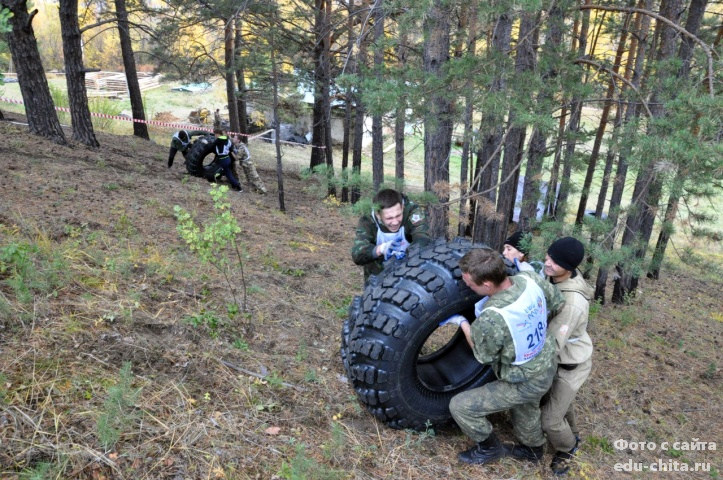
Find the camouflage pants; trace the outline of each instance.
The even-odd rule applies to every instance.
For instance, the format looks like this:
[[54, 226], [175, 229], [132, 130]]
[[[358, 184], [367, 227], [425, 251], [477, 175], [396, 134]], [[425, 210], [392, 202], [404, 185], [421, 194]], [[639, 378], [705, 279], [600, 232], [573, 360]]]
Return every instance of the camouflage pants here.
[[513, 429], [513, 433], [522, 444], [531, 447], [536, 447], [544, 445], [545, 441], [541, 425], [540, 400], [551, 386], [556, 369], [556, 365], [552, 364], [546, 372], [526, 382], [514, 383], [498, 380], [458, 394], [452, 398], [449, 408], [454, 419], [464, 433], [476, 442], [484, 441], [492, 432], [493, 426], [486, 417], [490, 414], [503, 411], [510, 410]]
[[550, 442], [557, 451], [569, 451], [576, 446], [576, 437], [579, 433], [576, 424], [574, 412], [574, 400], [578, 391], [591, 372], [592, 360], [588, 359], [573, 370], [566, 370], [559, 367], [554, 379], [549, 394], [544, 397], [542, 404], [542, 426]]
[[254, 188], [257, 192], [266, 194], [267, 190], [263, 182], [258, 174], [253, 162], [253, 161], [247, 158], [243, 158], [240, 162], [245, 175], [247, 180]]

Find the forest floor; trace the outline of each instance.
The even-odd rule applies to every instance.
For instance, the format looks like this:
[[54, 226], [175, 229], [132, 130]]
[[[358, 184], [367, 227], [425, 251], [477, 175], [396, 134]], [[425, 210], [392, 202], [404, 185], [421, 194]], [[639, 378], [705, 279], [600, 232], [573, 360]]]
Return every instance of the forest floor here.
[[[454, 426], [421, 433], [388, 429], [365, 411], [345, 377], [338, 351], [341, 325], [351, 298], [361, 292], [363, 277], [349, 255], [356, 219], [333, 201], [323, 201], [313, 180], [303, 178], [291, 168], [284, 178], [285, 214], [278, 211], [278, 188], [272, 158], [256, 157], [269, 192], [262, 196], [249, 189], [228, 194], [232, 212], [241, 227], [247, 310], [235, 313], [232, 292], [222, 275], [192, 254], [177, 233], [174, 206], [179, 205], [203, 222], [214, 217], [208, 182], [186, 175], [180, 154], [171, 170], [166, 168], [167, 145], [98, 133], [102, 148], [96, 151], [77, 145], [62, 147], [26, 133], [28, 128], [0, 121], [0, 207], [0, 479], [417, 479], [550, 479], [550, 451], [539, 466], [506, 458], [484, 467], [459, 464], [456, 454], [471, 444]], [[579, 394], [578, 415], [584, 441], [569, 478], [720, 478], [722, 438], [721, 344], [723, 329], [721, 265], [677, 260], [672, 252], [659, 281], [642, 280], [638, 295], [622, 306], [595, 306], [589, 325], [596, 348], [592, 375]], [[512, 439], [505, 414], [491, 417], [504, 442]], [[238, 289], [243, 286], [238, 273], [230, 279]]]

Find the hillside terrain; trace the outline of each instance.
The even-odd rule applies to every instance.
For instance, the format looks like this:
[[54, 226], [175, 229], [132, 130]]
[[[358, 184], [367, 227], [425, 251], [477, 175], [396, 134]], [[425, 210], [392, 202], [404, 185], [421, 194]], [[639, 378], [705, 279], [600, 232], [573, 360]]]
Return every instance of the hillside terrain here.
[[[272, 159], [253, 149], [269, 194], [229, 192], [230, 209], [240, 225], [243, 277], [238, 269], [230, 281], [247, 294], [245, 310], [235, 312], [232, 292], [222, 274], [193, 255], [176, 231], [175, 204], [204, 222], [214, 217], [207, 181], [186, 175], [180, 153], [171, 169], [166, 168], [167, 147], [128, 136], [98, 135], [102, 148], [96, 151], [77, 145], [61, 147], [27, 133], [27, 127], [0, 121], [0, 334], [0, 479], [43, 478], [86, 479], [550, 479], [550, 452], [539, 466], [508, 459], [481, 468], [458, 464], [456, 454], [470, 442], [453, 425], [421, 433], [388, 429], [362, 409], [345, 377], [338, 351], [341, 325], [352, 297], [360, 293], [364, 276], [349, 256], [356, 220], [334, 201], [323, 200], [313, 179], [304, 179], [291, 168], [284, 177], [285, 214], [278, 211], [278, 187]], [[697, 266], [671, 257], [658, 281], [643, 280], [639, 294], [624, 306], [594, 306], [590, 324], [596, 348], [592, 377], [581, 391], [577, 406], [584, 444], [569, 478], [720, 478], [723, 423], [721, 378], [723, 318], [721, 266]], [[492, 417], [503, 441], [513, 440], [505, 414]]]

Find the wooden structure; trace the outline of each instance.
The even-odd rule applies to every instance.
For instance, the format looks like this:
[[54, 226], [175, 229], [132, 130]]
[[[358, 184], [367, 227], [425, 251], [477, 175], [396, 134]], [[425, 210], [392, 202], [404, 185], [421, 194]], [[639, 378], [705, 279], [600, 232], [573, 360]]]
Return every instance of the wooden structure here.
[[[114, 72], [100, 71], [87, 73], [85, 77], [85, 83], [88, 97], [95, 97], [99, 96], [112, 97], [128, 97], [128, 91], [125, 73], [121, 72]], [[138, 80], [141, 91], [148, 90], [160, 86], [160, 75], [154, 75], [150, 73], [138, 72]]]

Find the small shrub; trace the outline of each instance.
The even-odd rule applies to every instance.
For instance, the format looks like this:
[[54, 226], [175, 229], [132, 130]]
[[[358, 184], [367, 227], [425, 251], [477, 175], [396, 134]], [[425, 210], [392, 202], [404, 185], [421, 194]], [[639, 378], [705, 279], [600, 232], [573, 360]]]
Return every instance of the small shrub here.
[[241, 280], [243, 298], [241, 306], [241, 310], [245, 311], [247, 292], [243, 266], [243, 257], [240, 250], [240, 243], [237, 239], [241, 231], [236, 219], [231, 213], [227, 186], [213, 184], [210, 193], [213, 200], [215, 215], [211, 221], [202, 227], [197, 224], [189, 212], [177, 205], [173, 206], [177, 221], [177, 231], [192, 252], [196, 253], [202, 261], [211, 265], [222, 273], [234, 297], [234, 301], [238, 306], [236, 282], [232, 280], [235, 272], [226, 252], [229, 245], [235, 253]]
[[197, 328], [204, 327], [208, 329], [211, 338], [217, 338], [219, 328], [222, 323], [214, 311], [203, 310], [198, 314], [185, 317], [183, 320]]
[[609, 454], [613, 454], [614, 450], [613, 446], [607, 438], [594, 436], [587, 436], [586, 442], [593, 448], [598, 448], [603, 452]]
[[320, 465], [315, 459], [307, 455], [305, 446], [302, 444], [295, 445], [295, 456], [288, 462], [284, 461], [278, 474], [279, 477], [286, 480], [305, 480], [309, 479], [320, 480], [333, 480], [345, 478], [345, 472], [334, 470], [324, 465]]
[[141, 389], [136, 389], [132, 388], [133, 375], [131, 371], [131, 366], [130, 362], [125, 362], [122, 367], [119, 374], [119, 379], [116, 385], [108, 388], [108, 397], [104, 404], [104, 409], [97, 421], [97, 430], [100, 442], [107, 451], [113, 448], [119, 440], [121, 433], [125, 431], [135, 419], [135, 415], [133, 409]]

